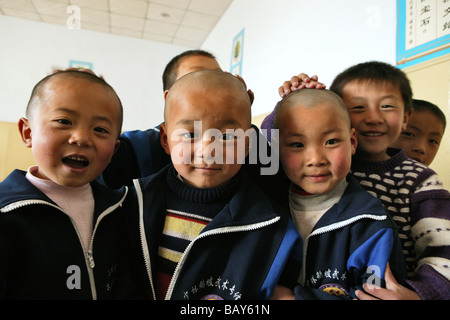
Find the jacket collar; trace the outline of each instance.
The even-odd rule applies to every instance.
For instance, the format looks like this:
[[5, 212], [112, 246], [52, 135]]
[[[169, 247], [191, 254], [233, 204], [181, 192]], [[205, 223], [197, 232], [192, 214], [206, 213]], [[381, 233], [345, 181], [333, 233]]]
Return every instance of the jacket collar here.
[[[56, 205], [55, 203], [31, 183], [30, 183], [26, 177], [26, 172], [21, 170], [16, 169], [2, 182], [0, 184], [0, 209], [6, 206], [20, 201], [35, 200], [44, 201]], [[111, 206], [121, 201], [127, 192], [127, 187], [122, 187], [121, 189], [115, 190], [106, 187], [95, 181], [94, 180], [91, 184], [93, 191], [95, 202], [95, 215], [99, 214]]]
[[319, 228], [344, 221], [352, 221], [356, 219], [367, 217], [371, 217], [375, 219], [386, 219], [386, 212], [383, 208], [381, 202], [361, 187], [358, 182], [350, 173], [347, 177], [348, 185], [339, 202], [327, 211], [317, 223], [313, 231]]
[[[288, 216], [290, 212], [278, 205], [273, 201], [269, 201], [266, 196], [250, 179], [245, 171], [241, 169], [240, 182], [236, 192], [229, 203], [225, 206], [223, 210], [219, 212], [203, 231], [203, 232], [211, 229], [232, 226], [236, 226], [253, 224], [273, 219], [279, 215], [274, 212], [284, 212]], [[147, 205], [151, 203], [154, 210], [160, 211], [164, 209], [158, 203], [165, 206], [165, 199], [163, 186], [169, 169], [172, 165], [170, 164], [156, 174], [139, 180], [142, 190], [151, 190], [152, 192], [145, 195]], [[154, 215], [158, 217], [164, 217], [164, 215]]]
[[[229, 203], [224, 208], [211, 222], [204, 230], [203, 232], [213, 229], [229, 226], [234, 226], [249, 225], [266, 221], [271, 220], [277, 217], [280, 210], [285, 211], [281, 206], [274, 207], [276, 204], [268, 200], [266, 195], [252, 182], [245, 171], [241, 169], [241, 180], [236, 192]], [[288, 211], [286, 211], [286, 215], [289, 215]]]

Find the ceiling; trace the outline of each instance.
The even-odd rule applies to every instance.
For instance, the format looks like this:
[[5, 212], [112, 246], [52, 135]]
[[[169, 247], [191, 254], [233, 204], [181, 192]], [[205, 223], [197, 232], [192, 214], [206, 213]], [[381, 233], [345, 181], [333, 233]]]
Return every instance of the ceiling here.
[[78, 26], [82, 29], [114, 34], [195, 48], [199, 48], [233, 0], [0, 0], [0, 14], [3, 15], [61, 25], [74, 29]]

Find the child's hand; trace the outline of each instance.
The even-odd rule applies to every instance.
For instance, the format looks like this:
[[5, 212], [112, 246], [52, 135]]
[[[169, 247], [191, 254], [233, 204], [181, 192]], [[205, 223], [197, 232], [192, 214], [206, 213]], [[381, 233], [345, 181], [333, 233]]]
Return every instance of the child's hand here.
[[421, 300], [420, 296], [415, 292], [399, 284], [395, 279], [388, 264], [385, 272], [386, 288], [365, 284], [363, 286], [364, 290], [369, 294], [367, 294], [362, 291], [358, 290], [355, 292], [357, 296], [360, 300], [417, 300]]
[[279, 285], [277, 285], [274, 290], [269, 300], [295, 300], [295, 298], [294, 294], [292, 290], [286, 287]]
[[316, 75], [309, 77], [306, 73], [302, 73], [297, 76], [293, 76], [289, 81], [285, 81], [281, 87], [279, 87], [279, 95], [283, 98], [292, 92], [300, 89], [309, 88], [324, 89], [327, 87], [322, 83], [318, 82], [318, 76]]

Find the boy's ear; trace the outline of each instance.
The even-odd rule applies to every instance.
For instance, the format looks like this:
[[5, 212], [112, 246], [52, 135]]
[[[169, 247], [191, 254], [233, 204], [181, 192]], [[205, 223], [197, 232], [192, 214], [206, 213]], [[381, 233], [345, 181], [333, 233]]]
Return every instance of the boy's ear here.
[[115, 143], [114, 152], [113, 150], [113, 155], [115, 154], [118, 149], [120, 145], [120, 141], [118, 138]]
[[160, 141], [162, 146], [166, 153], [166, 154], [171, 155], [168, 142], [167, 130], [164, 122], [160, 126]]
[[356, 151], [357, 145], [356, 131], [355, 128], [351, 128], [350, 134], [350, 138], [351, 144], [352, 155], [354, 155]]
[[26, 147], [31, 148], [32, 146], [32, 132], [29, 120], [23, 117], [18, 121], [18, 128], [22, 139]]
[[402, 125], [402, 129], [403, 131], [407, 129], [407, 127], [408, 121], [413, 111], [414, 110], [410, 110], [407, 112], [405, 112]]

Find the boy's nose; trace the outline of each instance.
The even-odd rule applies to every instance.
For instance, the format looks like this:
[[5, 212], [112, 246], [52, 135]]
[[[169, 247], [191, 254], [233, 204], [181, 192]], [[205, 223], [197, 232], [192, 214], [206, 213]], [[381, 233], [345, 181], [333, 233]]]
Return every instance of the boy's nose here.
[[426, 151], [426, 150], [423, 144], [418, 144], [414, 146], [413, 151], [413, 152], [418, 153], [422, 155], [424, 155]]
[[383, 116], [381, 110], [377, 109], [379, 108], [374, 108], [376, 109], [369, 110], [365, 119], [366, 122], [370, 124], [378, 124], [383, 122]]
[[195, 158], [198, 159], [202, 159], [204, 162], [209, 164], [215, 159], [216, 155], [220, 148], [218, 148], [218, 142], [214, 138], [202, 136], [204, 137], [194, 143], [195, 154]]
[[306, 165], [309, 167], [317, 166], [321, 166], [325, 165], [327, 161], [323, 154], [320, 150], [312, 149], [314, 150], [309, 150], [307, 153], [307, 158]]
[[73, 145], [77, 145], [79, 147], [88, 147], [92, 146], [92, 142], [89, 130], [85, 129], [78, 129], [73, 131], [69, 139], [69, 144]]

